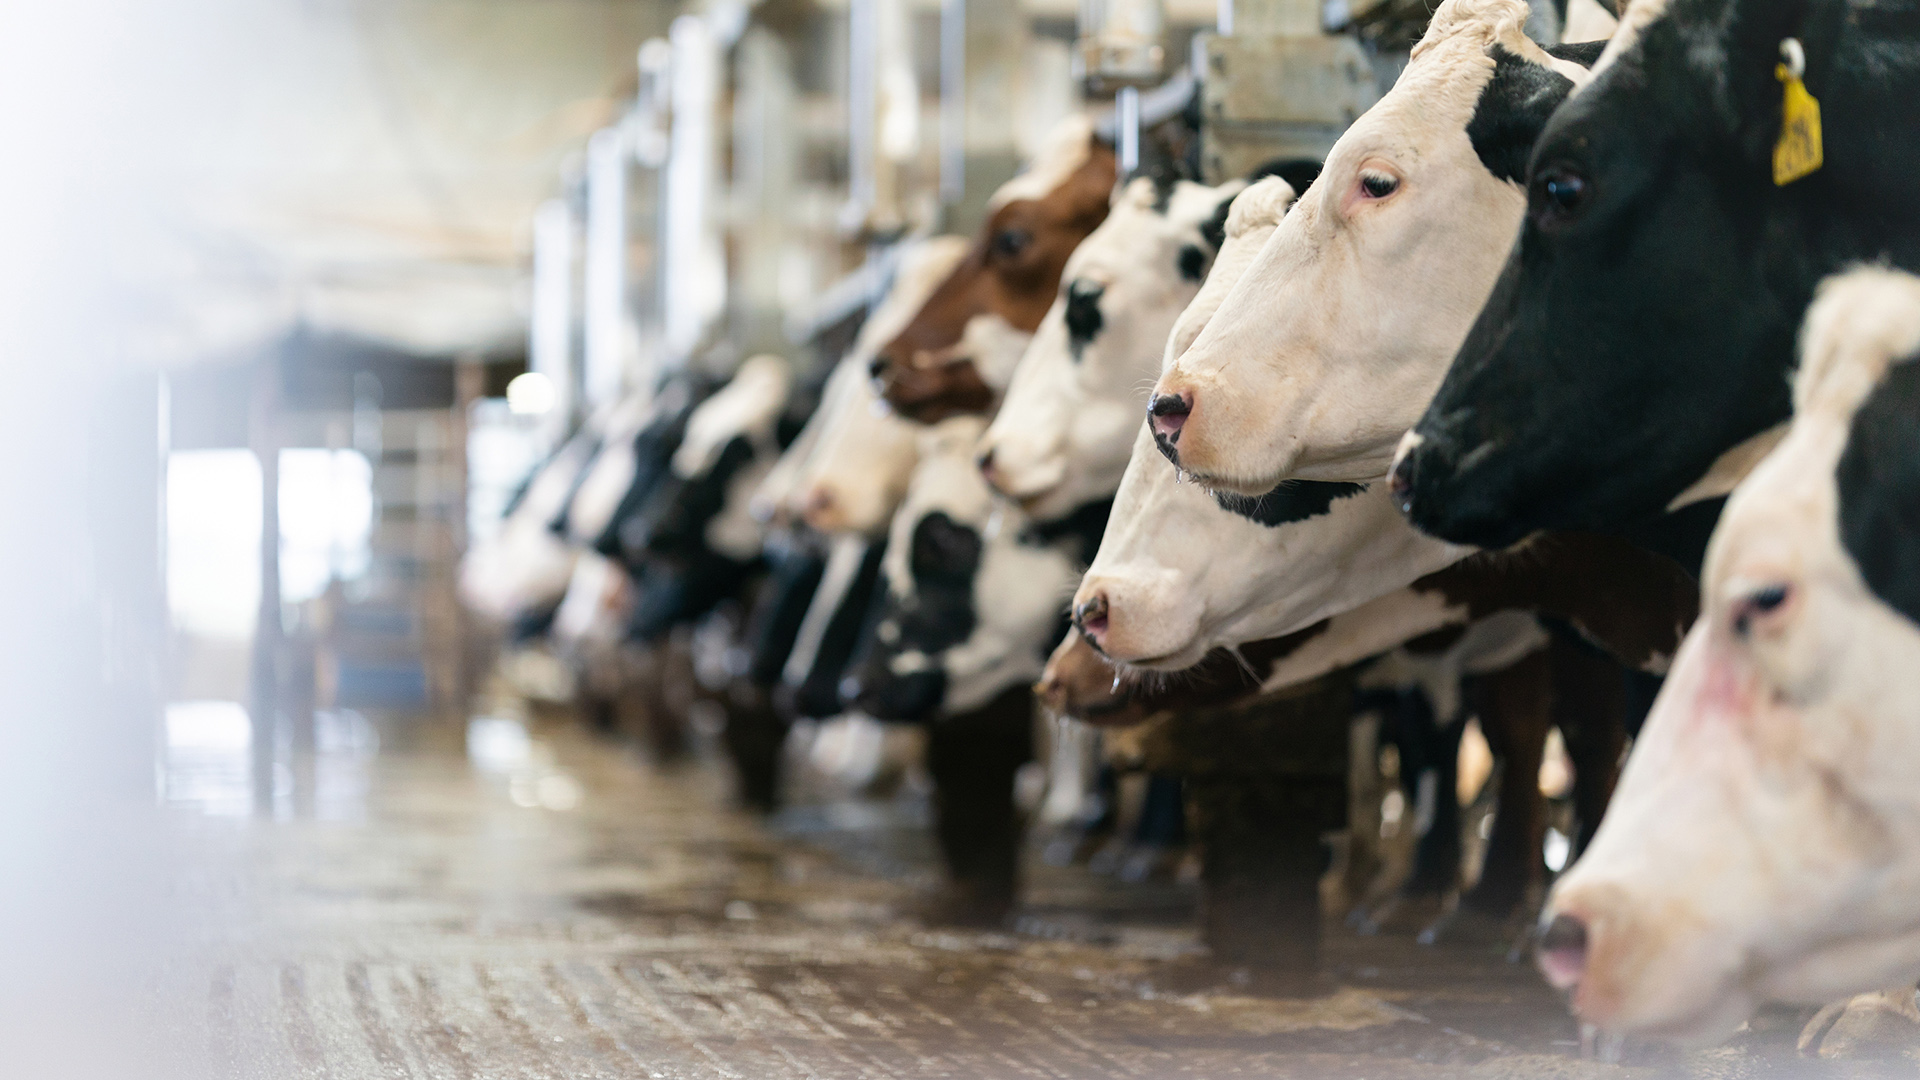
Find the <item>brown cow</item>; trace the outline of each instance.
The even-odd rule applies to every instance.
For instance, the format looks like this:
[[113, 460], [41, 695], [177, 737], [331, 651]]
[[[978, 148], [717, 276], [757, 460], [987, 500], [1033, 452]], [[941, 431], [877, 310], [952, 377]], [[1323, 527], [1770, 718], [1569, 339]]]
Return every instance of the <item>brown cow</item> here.
[[904, 417], [930, 424], [954, 415], [987, 412], [1005, 387], [1025, 345], [1055, 300], [1063, 268], [1070, 254], [1107, 216], [1118, 166], [1113, 149], [1098, 140], [1084, 118], [1074, 117], [1055, 132], [1052, 145], [1033, 168], [1002, 185], [988, 204], [988, 218], [965, 258], [873, 362], [872, 371], [889, 403]]

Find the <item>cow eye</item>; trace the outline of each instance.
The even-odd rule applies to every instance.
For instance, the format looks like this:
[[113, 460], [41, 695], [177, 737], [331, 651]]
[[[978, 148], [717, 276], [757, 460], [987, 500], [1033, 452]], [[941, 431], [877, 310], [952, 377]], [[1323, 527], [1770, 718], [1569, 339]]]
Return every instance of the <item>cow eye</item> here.
[[997, 257], [1007, 259], [1017, 258], [1027, 250], [1033, 240], [1030, 231], [1019, 228], [1007, 228], [999, 231], [992, 238], [989, 245], [991, 253]]
[[1372, 199], [1383, 199], [1393, 194], [1400, 185], [1400, 179], [1389, 174], [1376, 172], [1362, 173], [1360, 180], [1360, 187], [1364, 197]]
[[1755, 620], [1764, 618], [1782, 608], [1790, 598], [1791, 592], [1790, 587], [1782, 582], [1763, 586], [1747, 594], [1734, 605], [1733, 629], [1737, 635], [1743, 638], [1748, 636]]
[[1586, 178], [1564, 167], [1553, 167], [1542, 172], [1534, 181], [1532, 201], [1535, 221], [1542, 229], [1550, 229], [1570, 222], [1582, 211], [1590, 200], [1590, 185]]

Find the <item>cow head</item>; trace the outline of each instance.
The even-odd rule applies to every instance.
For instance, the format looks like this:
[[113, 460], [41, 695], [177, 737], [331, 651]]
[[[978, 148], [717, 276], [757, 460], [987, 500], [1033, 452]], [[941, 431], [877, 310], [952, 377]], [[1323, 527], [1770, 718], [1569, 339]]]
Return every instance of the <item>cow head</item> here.
[[1023, 515], [997, 500], [974, 465], [974, 447], [985, 422], [973, 416], [947, 420], [926, 432], [909, 493], [894, 520], [883, 565], [887, 595], [851, 699], [857, 707], [884, 719], [915, 720], [962, 713], [981, 707], [1007, 688], [1029, 683], [1041, 672], [1044, 655], [1059, 626], [1063, 599], [1071, 589], [1079, 562], [1065, 547], [1023, 541]]
[[1125, 467], [1145, 399], [1144, 388], [1158, 370], [1169, 330], [1199, 289], [1221, 241], [1219, 225], [1229, 202], [1246, 186], [1238, 180], [1215, 189], [1186, 181], [1163, 183], [1139, 178], [1128, 185], [1103, 223], [1074, 252], [1066, 265], [1059, 295], [1025, 353], [981, 446], [981, 466], [989, 481], [1039, 519], [1055, 518], [1086, 502], [1111, 496]]
[[[1365, 482], [1384, 475], [1400, 437], [1419, 417], [1487, 296], [1511, 246], [1525, 203], [1521, 188], [1527, 152], [1554, 107], [1588, 74], [1581, 64], [1544, 51], [1520, 30], [1530, 12], [1524, 0], [1451, 0], [1441, 5], [1394, 88], [1354, 123], [1334, 145], [1321, 176], [1303, 193], [1192, 345], [1168, 366], [1155, 386], [1150, 417], [1161, 451], [1207, 486], [1256, 496], [1291, 478]], [[1591, 63], [1599, 45], [1556, 50]]]
[[[1900, 265], [1920, 265], [1920, 141], [1890, 136], [1920, 98], [1920, 32], [1908, 12], [1830, 0], [1788, 4], [1735, 0], [1638, 0], [1586, 85], [1550, 119], [1530, 159], [1525, 222], [1505, 270], [1395, 466], [1395, 482], [1419, 526], [1457, 541], [1500, 545], [1536, 528], [1613, 528], [1656, 515], [1712, 468], [1718, 458], [1786, 418], [1793, 337], [1818, 279], [1851, 261], [1887, 256]], [[1781, 125], [1783, 91], [1774, 73], [1788, 38], [1803, 44], [1806, 88], [1823, 103], [1825, 167], [1782, 186], [1774, 182], [1772, 160]]]
[[986, 412], [1004, 388], [1026, 342], [1052, 305], [1068, 255], [1106, 218], [1116, 174], [1115, 153], [1097, 140], [1084, 117], [1066, 122], [1032, 170], [1004, 184], [989, 203], [987, 220], [965, 257], [872, 361], [872, 371], [888, 402], [905, 417], [928, 424], [953, 415]]
[[1824, 285], [1808, 316], [1791, 432], [1730, 497], [1708, 554], [1703, 611], [1682, 647], [1592, 845], [1550, 894], [1540, 964], [1582, 1017], [1607, 1029], [1700, 1040], [1724, 1036], [1765, 1000], [1815, 1003], [1913, 980], [1920, 965], [1920, 803], [1912, 782], [1920, 757], [1920, 438], [1920, 279], [1868, 269]]
[[1183, 477], [1156, 452], [1151, 434], [1142, 424], [1100, 548], [1074, 599], [1075, 622], [1091, 643], [1114, 662], [1172, 671], [1195, 665], [1213, 648], [1286, 634], [1394, 590], [1461, 557], [1463, 550], [1418, 534], [1395, 513], [1384, 485], [1281, 487], [1235, 512]]
[[969, 250], [965, 238], [940, 236], [924, 241], [904, 253], [887, 296], [878, 304], [851, 350], [831, 375], [821, 405], [790, 452], [802, 460], [791, 462], [792, 479], [784, 482], [792, 511], [820, 532], [876, 534], [883, 531], [904, 494], [914, 465], [916, 427], [891, 412], [877, 395], [866, 373], [876, 351], [905, 325]]

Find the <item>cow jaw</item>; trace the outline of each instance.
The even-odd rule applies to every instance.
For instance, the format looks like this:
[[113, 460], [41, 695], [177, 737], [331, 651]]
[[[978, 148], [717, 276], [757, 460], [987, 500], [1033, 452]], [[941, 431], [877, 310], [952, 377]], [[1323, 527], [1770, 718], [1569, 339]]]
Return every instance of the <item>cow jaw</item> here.
[[1456, 3], [1451, 20], [1431, 33], [1395, 87], [1340, 138], [1321, 176], [1295, 206], [1195, 341], [1162, 375], [1154, 394], [1185, 399], [1191, 409], [1177, 431], [1162, 439], [1163, 450], [1206, 485], [1253, 496], [1288, 478], [1364, 482], [1385, 474], [1399, 436], [1418, 419], [1491, 289], [1525, 209], [1519, 190], [1484, 166], [1466, 130], [1496, 65], [1487, 53], [1519, 9], [1494, 2], [1466, 15]]
[[1282, 636], [1376, 599], [1461, 558], [1467, 551], [1419, 536], [1392, 510], [1383, 484], [1330, 502], [1322, 512], [1270, 527], [1222, 508], [1210, 493], [1183, 479], [1158, 456], [1143, 424], [1097, 555], [1075, 598], [1075, 610], [1104, 614], [1106, 625], [1090, 635], [1111, 660], [1168, 671], [1197, 663], [1211, 648]]

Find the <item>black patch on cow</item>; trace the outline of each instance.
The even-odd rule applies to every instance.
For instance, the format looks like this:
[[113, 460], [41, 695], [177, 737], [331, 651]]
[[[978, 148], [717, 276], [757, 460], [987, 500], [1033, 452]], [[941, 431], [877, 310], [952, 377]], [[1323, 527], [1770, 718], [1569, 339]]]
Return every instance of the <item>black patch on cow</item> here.
[[[1573, 88], [1573, 82], [1553, 70], [1520, 57], [1495, 44], [1489, 52], [1495, 62], [1494, 74], [1482, 91], [1467, 131], [1478, 158], [1494, 177], [1516, 184], [1524, 183], [1529, 156], [1549, 116]], [[1590, 67], [1604, 41], [1553, 48], [1552, 54]]]
[[[1764, 4], [1725, 0], [1675, 0], [1607, 70], [1553, 111], [1529, 162], [1529, 211], [1510, 260], [1416, 430], [1423, 440], [1410, 456], [1409, 513], [1417, 527], [1456, 542], [1498, 547], [1540, 529], [1611, 529], [1656, 516], [1730, 448], [1789, 417], [1796, 333], [1819, 280], [1851, 264], [1877, 261], [1920, 269], [1920, 140], [1894, 134], [1911, 126], [1912, 103], [1920, 100], [1920, 17], [1910, 0], [1885, 4], [1819, 0]], [[1782, 92], [1773, 71], [1785, 36], [1805, 46], [1807, 89], [1821, 103], [1825, 167], [1783, 186], [1772, 183], [1772, 154], [1780, 131]]]
[[1077, 278], [1068, 284], [1065, 311], [1065, 321], [1069, 336], [1069, 348], [1074, 361], [1080, 360], [1084, 349], [1101, 331], [1104, 321], [1099, 305], [1106, 286], [1084, 278]]
[[1186, 244], [1181, 247], [1177, 262], [1180, 275], [1185, 281], [1197, 283], [1204, 279], [1211, 256], [1197, 244]]
[[694, 409], [717, 388], [711, 380], [687, 375], [688, 389], [683, 406], [657, 416], [644, 426], [634, 438], [634, 471], [630, 484], [602, 532], [590, 542], [593, 550], [607, 558], [621, 557], [620, 532], [635, 515], [643, 513], [660, 485], [671, 477], [671, 459], [684, 438], [688, 421]]
[[1920, 624], [1920, 358], [1895, 365], [1856, 412], [1836, 472], [1839, 501], [1839, 531], [1842, 542], [1875, 596], [1910, 619]]
[[[973, 590], [985, 544], [980, 533], [939, 510], [926, 515], [914, 526], [907, 559], [913, 582], [912, 595], [887, 594], [877, 621], [891, 625], [892, 634], [869, 641], [870, 650], [853, 681], [854, 703], [879, 719], [906, 721], [926, 719], [943, 703], [947, 682], [939, 654], [969, 639], [978, 625]], [[929, 669], [903, 675], [892, 671], [892, 661], [905, 652], [918, 652], [928, 657]]]
[[1275, 527], [1326, 514], [1335, 500], [1354, 496], [1366, 490], [1367, 485], [1342, 482], [1330, 482], [1303, 480], [1290, 480], [1282, 482], [1264, 495], [1252, 497], [1221, 491], [1213, 492], [1215, 500], [1223, 509], [1269, 527]]

